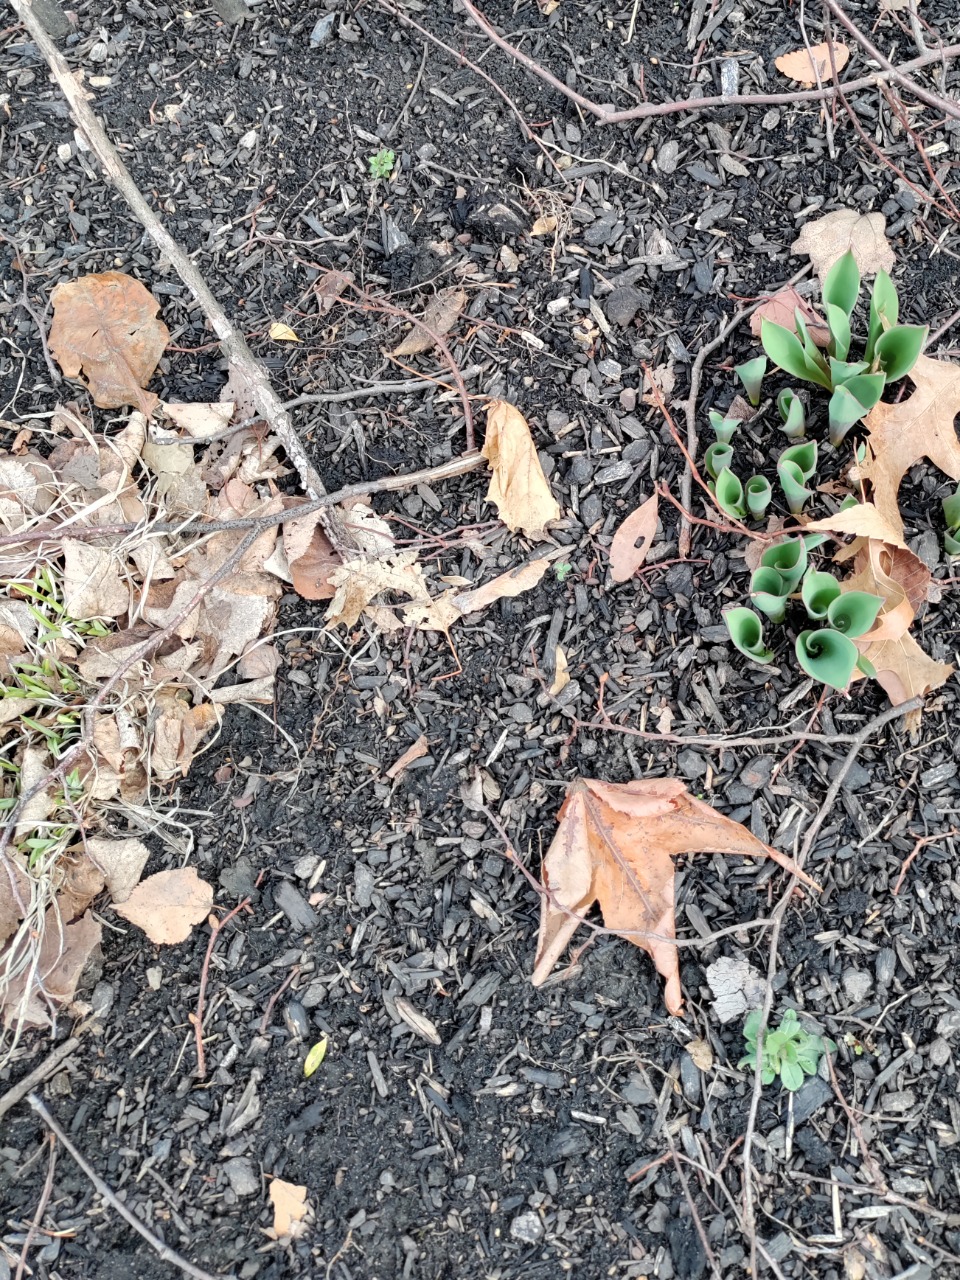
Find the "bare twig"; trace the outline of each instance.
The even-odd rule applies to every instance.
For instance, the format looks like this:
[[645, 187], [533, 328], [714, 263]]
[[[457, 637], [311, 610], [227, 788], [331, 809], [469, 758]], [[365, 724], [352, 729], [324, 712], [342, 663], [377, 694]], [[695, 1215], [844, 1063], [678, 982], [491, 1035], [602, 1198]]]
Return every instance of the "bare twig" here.
[[29, 275], [24, 258], [24, 252], [18, 243], [6, 233], [0, 230], [0, 238], [7, 242], [14, 249], [14, 262], [21, 274], [22, 282], [21, 304], [35, 323], [45, 362], [53, 385], [57, 386], [62, 381], [61, 376], [51, 356], [43, 322], [30, 299], [27, 286]]
[[[729, 106], [778, 105], [829, 100], [835, 96], [834, 87], [770, 94], [739, 94], [685, 99], [659, 103], [649, 103], [623, 110], [613, 110], [594, 102], [575, 91], [500, 35], [471, 0], [459, 0], [462, 6], [485, 35], [520, 64], [604, 124], [617, 124], [650, 117]], [[847, 82], [844, 87], [849, 92], [879, 84], [891, 79], [907, 80], [907, 85], [913, 92], [920, 88], [905, 73], [960, 55], [960, 45], [951, 45], [914, 59], [894, 69], [888, 62], [885, 69]]]
[[195, 1030], [197, 1054], [197, 1077], [202, 1080], [206, 1078], [206, 1067], [203, 1043], [203, 1024], [205, 996], [211, 958], [217, 941], [224, 926], [234, 917], [246, 907], [250, 905], [251, 899], [247, 896], [220, 921], [217, 921], [215, 917], [211, 917], [210, 927], [211, 931], [200, 975], [199, 988], [196, 1013], [188, 1015], [194, 1026]]
[[35, 1093], [31, 1093], [28, 1098], [29, 1104], [61, 1143], [93, 1185], [97, 1192], [155, 1251], [161, 1259], [176, 1266], [193, 1280], [237, 1280], [234, 1276], [218, 1276], [204, 1270], [185, 1259], [161, 1240], [150, 1228], [145, 1225], [99, 1176], [68, 1137], [58, 1122]]
[[35, 1215], [23, 1244], [14, 1280], [22, 1280], [24, 1273], [30, 1248], [41, 1225], [51, 1195], [56, 1164], [56, 1138], [54, 1133], [48, 1134], [49, 1151], [47, 1175]]
[[54, 1049], [35, 1069], [0, 1097], [0, 1119], [9, 1110], [25, 1098], [29, 1092], [55, 1072], [65, 1060], [75, 1052], [80, 1044], [79, 1038], [74, 1037], [65, 1041]]
[[[761, 1066], [763, 1041], [773, 1002], [773, 983], [779, 961], [778, 946], [783, 922], [796, 885], [796, 878], [792, 875], [772, 914], [774, 922], [771, 933], [766, 988], [757, 1035], [757, 1053], [752, 1096], [744, 1138], [742, 1159], [743, 1169], [744, 1233], [751, 1243], [751, 1275], [757, 1275], [757, 1256], [758, 1246], [754, 1198], [752, 1157], [762, 1085]], [[802, 868], [813, 847], [823, 823], [832, 811], [838, 794], [860, 751], [869, 739], [884, 725], [922, 707], [924, 699], [916, 697], [881, 712], [857, 733], [816, 814], [806, 832], [795, 862]]]

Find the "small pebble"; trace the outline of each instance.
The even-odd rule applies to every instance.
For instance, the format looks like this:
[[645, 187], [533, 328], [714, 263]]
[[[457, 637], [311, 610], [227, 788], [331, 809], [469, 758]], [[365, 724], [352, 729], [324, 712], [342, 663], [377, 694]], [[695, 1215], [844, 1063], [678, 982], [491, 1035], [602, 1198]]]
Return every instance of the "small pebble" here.
[[863, 971], [852, 969], [846, 969], [842, 976], [844, 990], [849, 1000], [854, 1004], [860, 1004], [865, 1000], [873, 985], [873, 979], [871, 975]]
[[679, 157], [679, 143], [672, 140], [663, 144], [658, 151], [655, 162], [660, 172], [666, 175], [672, 174], [676, 170]]
[[609, 323], [624, 327], [632, 321], [643, 304], [644, 300], [640, 291], [630, 286], [614, 289], [606, 299], [604, 310]]
[[324, 44], [332, 36], [337, 15], [333, 13], [327, 13], [320, 17], [313, 28], [309, 39], [312, 48], [317, 48]]
[[897, 962], [896, 953], [892, 948], [886, 947], [878, 951], [875, 962], [875, 970], [877, 983], [884, 987], [888, 986], [894, 977]]
[[302, 1040], [307, 1038], [310, 1028], [309, 1018], [305, 1008], [299, 1001], [292, 1000], [284, 1007], [284, 1022], [289, 1032], [295, 1039]]
[[510, 1226], [510, 1233], [513, 1238], [528, 1244], [536, 1244], [542, 1239], [544, 1232], [543, 1224], [538, 1214], [532, 1211], [527, 1211], [513, 1219]]
[[249, 1159], [234, 1157], [225, 1162], [222, 1168], [231, 1188], [237, 1196], [249, 1196], [254, 1194], [260, 1189], [260, 1179]]
[[941, 1037], [937, 1037], [929, 1046], [928, 1053], [931, 1064], [938, 1067], [942, 1067], [949, 1061], [951, 1054], [950, 1046], [946, 1040]]
[[546, 308], [549, 315], [553, 317], [559, 316], [569, 309], [571, 300], [567, 297], [559, 297], [547, 303]]
[[636, 408], [637, 400], [637, 390], [634, 388], [624, 388], [620, 393], [619, 402], [622, 409], [626, 412], [630, 413]]

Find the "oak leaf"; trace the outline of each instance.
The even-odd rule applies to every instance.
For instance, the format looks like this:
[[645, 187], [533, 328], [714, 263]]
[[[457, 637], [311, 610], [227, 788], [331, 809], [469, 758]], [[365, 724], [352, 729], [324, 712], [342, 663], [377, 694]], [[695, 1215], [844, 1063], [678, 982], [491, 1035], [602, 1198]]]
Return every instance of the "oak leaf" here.
[[95, 404], [103, 409], [135, 405], [148, 417], [158, 403], [158, 396], [143, 389], [152, 376], [169, 339], [169, 331], [158, 315], [160, 304], [139, 281], [119, 271], [84, 276], [54, 288], [51, 298], [55, 314], [49, 337], [50, 348], [67, 377], [83, 376]]
[[775, 59], [775, 65], [782, 74], [808, 88], [819, 82], [823, 83], [831, 80], [834, 67], [838, 73], [845, 67], [849, 59], [849, 49], [843, 43], [834, 41], [832, 45], [832, 59], [830, 44], [825, 42], [806, 48], [794, 50]]
[[627, 582], [646, 560], [656, 533], [658, 521], [658, 495], [654, 494], [625, 518], [614, 534], [610, 549], [610, 568], [613, 582]]
[[673, 855], [700, 852], [769, 857], [809, 885], [816, 886], [790, 858], [756, 839], [750, 832], [689, 794], [681, 781], [669, 778], [636, 780], [622, 785], [577, 778], [571, 785], [559, 814], [559, 826], [543, 863], [540, 931], [532, 983], [542, 985], [592, 905], [599, 901], [605, 926], [649, 953], [666, 982], [665, 1001], [669, 1012], [679, 1015], [683, 1004], [675, 939]]
[[869, 483], [873, 502], [880, 513], [901, 535], [903, 528], [897, 498], [903, 475], [924, 456], [954, 480], [960, 480], [960, 447], [954, 426], [954, 418], [960, 411], [960, 365], [921, 355], [908, 376], [916, 390], [898, 403], [878, 403], [865, 418], [868, 431], [865, 459], [858, 469], [860, 478]]
[[808, 254], [818, 277], [822, 280], [831, 267], [848, 249], [852, 252], [862, 274], [873, 274], [882, 269], [889, 272], [894, 264], [894, 255], [885, 234], [886, 221], [883, 214], [875, 212], [862, 215], [855, 210], [837, 210], [818, 219], [806, 223], [791, 248], [791, 254]]
[[560, 508], [551, 491], [541, 466], [528, 424], [517, 408], [504, 400], [492, 400], [487, 411], [487, 430], [482, 453], [489, 463], [492, 473], [486, 499], [497, 506], [500, 517], [511, 531], [522, 531], [532, 538], [542, 537], [548, 524], [559, 518]]

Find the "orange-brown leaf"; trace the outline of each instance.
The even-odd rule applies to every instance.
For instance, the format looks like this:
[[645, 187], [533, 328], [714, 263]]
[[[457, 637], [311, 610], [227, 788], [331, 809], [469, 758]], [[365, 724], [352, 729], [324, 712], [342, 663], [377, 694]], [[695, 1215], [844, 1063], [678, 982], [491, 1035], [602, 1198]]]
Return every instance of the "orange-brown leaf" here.
[[139, 281], [119, 271], [88, 275], [56, 287], [51, 295], [55, 315], [49, 337], [50, 348], [67, 377], [84, 377], [95, 404], [104, 409], [135, 405], [149, 416], [158, 403], [158, 396], [143, 390], [153, 374], [170, 336], [166, 326], [158, 317], [159, 303]]
[[782, 74], [806, 87], [812, 87], [819, 79], [821, 83], [831, 81], [833, 68], [838, 72], [844, 68], [849, 59], [849, 48], [840, 42], [833, 42], [833, 54], [832, 58], [829, 44], [825, 42], [811, 47], [795, 50], [776, 58], [775, 65]]
[[680, 780], [649, 779], [620, 784], [578, 778], [571, 784], [559, 815], [559, 826], [542, 865], [544, 892], [541, 902], [541, 924], [532, 983], [539, 986], [548, 976], [593, 903], [599, 902], [606, 928], [617, 933], [649, 953], [666, 983], [665, 999], [668, 1010], [676, 1015], [683, 1007], [675, 933], [673, 855], [704, 852], [772, 858], [807, 883], [814, 884], [791, 859], [756, 839], [750, 832], [689, 794]]
[[614, 534], [610, 550], [610, 562], [611, 576], [615, 582], [624, 582], [629, 580], [645, 561], [652, 545], [658, 522], [658, 495], [654, 494], [624, 519]]
[[953, 480], [960, 480], [960, 447], [954, 427], [954, 418], [960, 411], [960, 365], [921, 355], [908, 376], [916, 390], [897, 404], [878, 403], [864, 421], [870, 433], [866, 443], [866, 458], [859, 468], [859, 475], [870, 484], [872, 500], [880, 513], [901, 534], [903, 526], [896, 498], [903, 475], [924, 456]]
[[786, 286], [765, 300], [751, 315], [751, 331], [758, 339], [761, 334], [763, 318], [792, 331], [796, 325], [795, 310], [799, 309], [805, 320], [809, 333], [816, 345], [825, 349], [829, 344], [830, 338], [829, 330], [825, 322], [793, 286]]
[[501, 518], [511, 531], [521, 530], [532, 538], [541, 538], [548, 524], [559, 518], [560, 510], [543, 472], [529, 426], [523, 416], [515, 406], [503, 400], [492, 400], [487, 409], [487, 431], [482, 453], [489, 463], [492, 472], [486, 500], [495, 503]]

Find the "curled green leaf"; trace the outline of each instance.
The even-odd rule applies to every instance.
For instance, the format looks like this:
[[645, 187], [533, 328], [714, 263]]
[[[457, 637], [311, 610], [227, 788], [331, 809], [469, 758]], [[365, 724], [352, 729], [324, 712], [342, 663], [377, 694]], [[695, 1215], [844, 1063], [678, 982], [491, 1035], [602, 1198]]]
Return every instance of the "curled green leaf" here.
[[800, 514], [807, 499], [812, 496], [813, 491], [805, 486], [803, 473], [797, 464], [788, 460], [781, 459], [778, 463], [777, 469], [779, 481], [790, 512], [794, 515]]
[[710, 476], [715, 480], [723, 469], [731, 466], [733, 459], [733, 451], [730, 444], [716, 441], [707, 448], [704, 459], [706, 468]]
[[887, 381], [892, 382], [904, 376], [912, 369], [923, 349], [929, 331], [927, 326], [896, 326], [881, 334], [875, 343], [874, 358], [886, 377]]
[[784, 621], [787, 602], [789, 593], [786, 589], [779, 573], [774, 569], [761, 566], [751, 575], [750, 592], [752, 603], [773, 622], [780, 623]]
[[799, 444], [795, 444], [783, 450], [778, 459], [778, 463], [791, 462], [797, 466], [804, 481], [809, 480], [815, 473], [818, 457], [818, 447], [815, 439]]
[[838, 361], [845, 361], [850, 348], [851, 340], [851, 332], [849, 315], [841, 308], [833, 304], [826, 304], [826, 309], [830, 340], [829, 352], [832, 358]]
[[848, 316], [852, 313], [859, 294], [861, 281], [859, 268], [851, 250], [847, 250], [832, 266], [823, 282], [822, 296], [825, 306], [836, 306]]
[[741, 519], [746, 513], [743, 487], [741, 482], [727, 466], [719, 471], [716, 479], [714, 493], [717, 503], [725, 513], [735, 519]]
[[899, 301], [897, 292], [888, 274], [881, 269], [877, 273], [872, 290], [868, 334], [864, 357], [869, 364], [873, 362], [876, 342], [884, 331], [892, 328], [897, 324], [899, 313]]
[[755, 406], [759, 404], [762, 380], [766, 372], [767, 366], [767, 360], [763, 355], [743, 363], [736, 367], [734, 371], [740, 379], [746, 391], [751, 404]]
[[745, 487], [746, 502], [749, 513], [755, 518], [762, 517], [770, 503], [772, 496], [772, 491], [770, 483], [765, 477], [753, 476], [747, 483]]
[[795, 333], [765, 318], [761, 321], [761, 345], [772, 363], [793, 377], [803, 380], [814, 382], [823, 387], [829, 387], [829, 376], [806, 355], [803, 345]]
[[794, 537], [775, 544], [762, 553], [760, 561], [761, 567], [769, 567], [777, 570], [784, 584], [785, 594], [793, 593], [807, 569], [807, 549], [803, 538]]
[[803, 403], [798, 395], [791, 389], [784, 389], [778, 396], [777, 402], [782, 421], [782, 430], [789, 439], [801, 439], [805, 433], [805, 413]]
[[810, 619], [821, 621], [827, 617], [829, 605], [841, 595], [840, 585], [830, 573], [809, 570], [804, 578], [801, 590], [801, 598]]
[[711, 427], [714, 431], [717, 442], [723, 444], [730, 444], [742, 420], [725, 416], [716, 410], [710, 410], [708, 415]]
[[942, 505], [945, 522], [948, 530], [954, 532], [960, 528], [960, 485], [955, 493], [943, 500]]
[[800, 633], [796, 641], [795, 650], [798, 663], [807, 675], [834, 689], [845, 690], [856, 667], [859, 654], [851, 639], [837, 631], [828, 628], [816, 631], [808, 630]]
[[761, 619], [749, 609], [742, 607], [735, 607], [724, 611], [723, 617], [732, 641], [736, 648], [746, 656], [759, 663], [766, 664], [773, 660], [773, 652], [765, 646], [763, 638], [763, 627]]
[[870, 630], [876, 620], [883, 603], [882, 598], [871, 593], [856, 591], [845, 591], [829, 605], [827, 617], [830, 626], [852, 639], [863, 635]]

